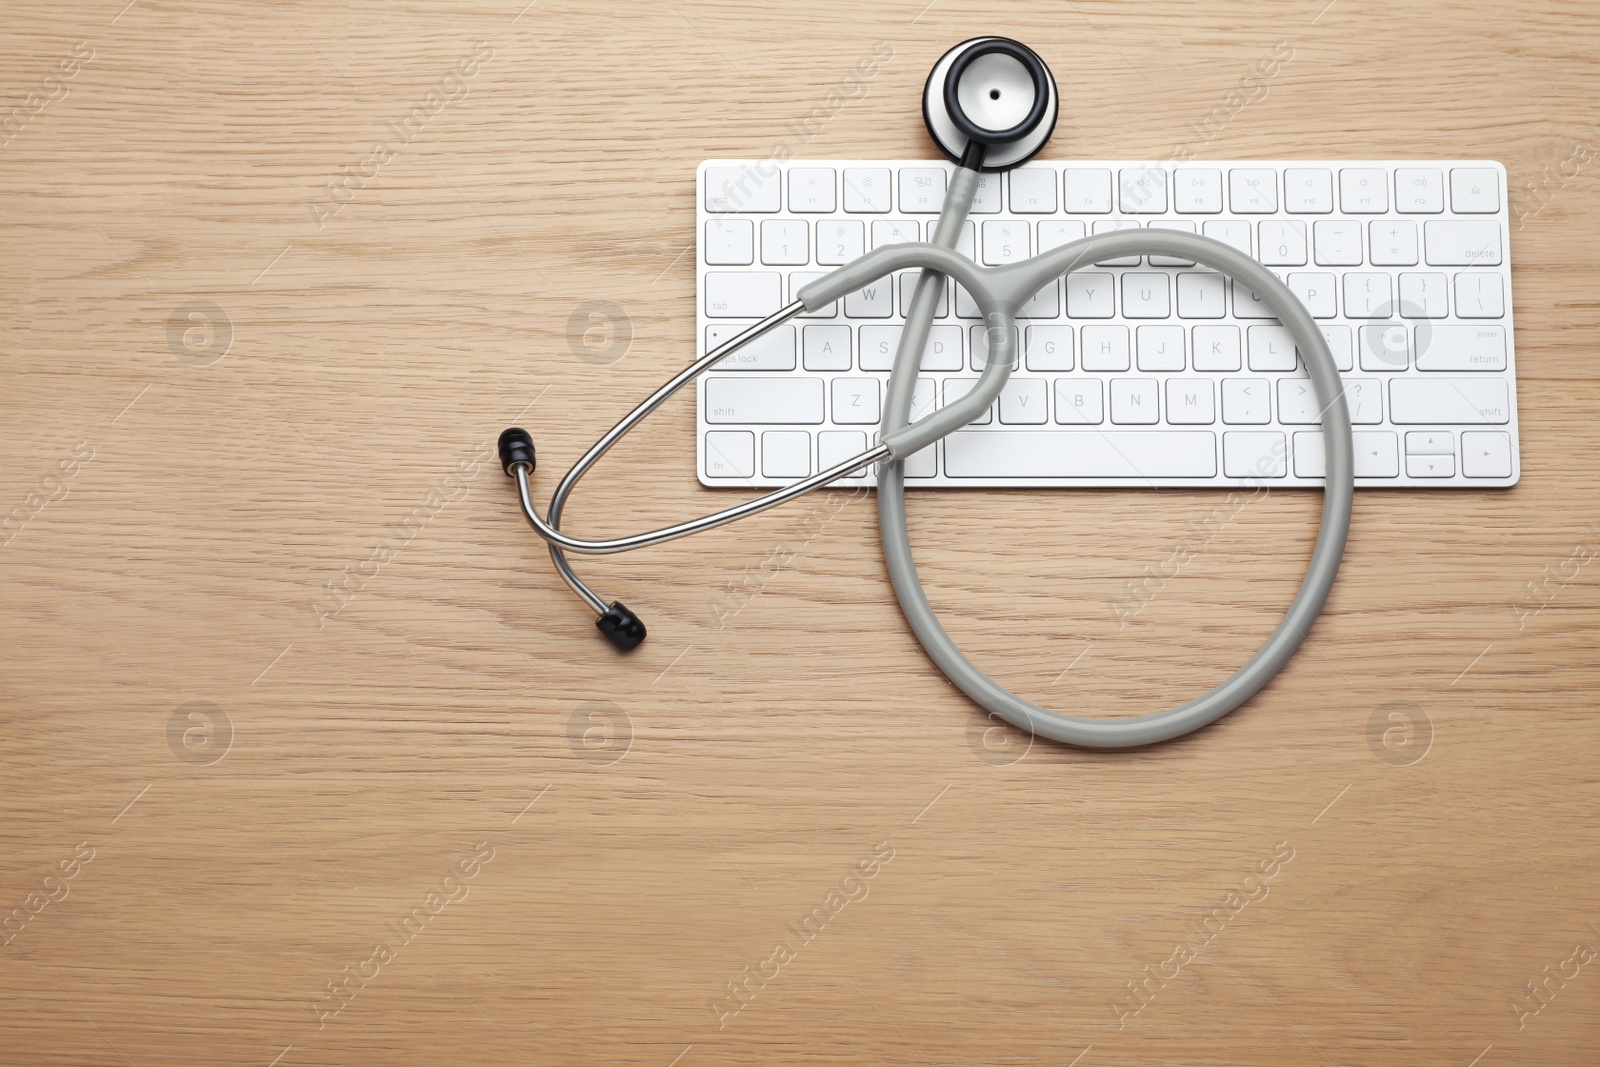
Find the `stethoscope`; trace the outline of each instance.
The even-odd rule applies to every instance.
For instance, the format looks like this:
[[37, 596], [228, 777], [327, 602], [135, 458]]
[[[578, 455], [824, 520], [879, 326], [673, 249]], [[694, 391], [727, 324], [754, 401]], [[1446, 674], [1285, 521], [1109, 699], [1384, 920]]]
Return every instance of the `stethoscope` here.
[[[1020, 262], [982, 268], [953, 251], [983, 172], [1005, 172], [1041, 151], [1057, 123], [1058, 97], [1052, 73], [1033, 51], [1011, 39], [984, 36], [961, 43], [942, 55], [929, 76], [923, 99], [924, 122], [940, 151], [956, 163], [932, 242], [882, 246], [800, 289], [794, 301], [711, 351], [670, 379], [598, 440], [562, 478], [542, 519], [530, 496], [536, 456], [530, 434], [513, 426], [498, 439], [503, 470], [515, 479], [523, 514], [546, 542], [558, 573], [597, 614], [597, 627], [618, 650], [629, 651], [646, 639], [645, 624], [619, 601], [608, 604], [575, 575], [564, 553], [610, 554], [648, 547], [711, 529], [766, 511], [877, 464], [877, 493], [882, 542], [889, 575], [905, 616], [930, 658], [953, 683], [987, 711], [1022, 729], [1058, 741], [1095, 748], [1124, 748], [1168, 740], [1209, 724], [1247, 700], [1274, 676], [1300, 646], [1330, 592], [1348, 535], [1353, 489], [1353, 448], [1349, 415], [1337, 368], [1320, 330], [1301, 303], [1276, 275], [1248, 255], [1214, 239], [1172, 230], [1140, 228], [1090, 236]], [[1276, 313], [1298, 347], [1320, 406], [1326, 458], [1324, 501], [1318, 536], [1302, 585], [1278, 627], [1247, 663], [1213, 690], [1175, 708], [1136, 718], [1101, 720], [1064, 715], [1019, 698], [986, 676], [954, 645], [924, 596], [907, 535], [903, 460], [988, 412], [1016, 364], [1014, 316], [1045, 284], [1081, 267], [1118, 256], [1164, 255], [1192, 261], [1246, 284]], [[685, 385], [726, 357], [801, 313], [813, 312], [879, 279], [909, 268], [921, 269], [889, 378], [878, 443], [841, 464], [756, 499], [677, 525], [626, 537], [590, 541], [559, 530], [563, 506], [579, 481], [621, 438]], [[987, 329], [988, 357], [975, 387], [964, 396], [910, 423], [911, 394], [945, 277], [953, 278], [976, 302]]]

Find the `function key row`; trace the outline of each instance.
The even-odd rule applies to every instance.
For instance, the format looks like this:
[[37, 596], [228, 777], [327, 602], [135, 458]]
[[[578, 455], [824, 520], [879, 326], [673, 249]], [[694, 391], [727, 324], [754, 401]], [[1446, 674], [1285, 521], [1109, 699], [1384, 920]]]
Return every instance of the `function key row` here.
[[[1443, 214], [1447, 204], [1457, 214], [1493, 214], [1500, 210], [1499, 173], [1491, 168], [1375, 167], [1287, 167], [1283, 168], [1125, 167], [1118, 168], [1025, 166], [1002, 175], [981, 176], [972, 214], [1000, 213], [1003, 184], [1010, 211], [1017, 214], [1110, 214], [1115, 208], [1126, 214], [1219, 214], [1226, 210], [1239, 214], [1332, 214], [1336, 208], [1345, 214]], [[791, 167], [785, 171], [769, 163], [705, 169], [705, 207], [711, 213], [777, 213], [785, 203], [792, 213], [890, 213], [938, 213], [944, 198], [948, 171], [938, 167]]]

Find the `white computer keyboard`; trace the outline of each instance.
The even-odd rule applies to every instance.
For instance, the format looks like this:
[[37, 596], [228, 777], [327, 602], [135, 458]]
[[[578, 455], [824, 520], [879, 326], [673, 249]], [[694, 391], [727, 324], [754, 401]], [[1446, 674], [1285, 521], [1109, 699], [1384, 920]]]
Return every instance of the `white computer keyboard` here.
[[[1047, 162], [984, 178], [958, 250], [981, 264], [1009, 263], [1091, 233], [1136, 226], [1171, 227], [1219, 238], [1255, 256], [1279, 274], [1321, 324], [1342, 373], [1353, 423], [1358, 486], [1508, 486], [1518, 481], [1519, 463], [1505, 170], [1493, 161], [1218, 161], [1169, 166], [1117, 161]], [[1291, 340], [1250, 290], [1190, 264], [1154, 257], [1111, 261], [1072, 274], [1038, 294], [1019, 317], [1019, 365], [988, 417], [906, 460], [911, 483], [940, 486], [1071, 486], [1318, 485], [1325, 470], [1317, 403]], [[714, 161], [698, 168], [698, 356], [781, 306], [805, 283], [883, 243], [930, 239], [951, 165], [933, 161]], [[884, 388], [915, 277], [908, 273], [785, 325], [704, 374], [697, 384], [697, 474], [707, 486], [785, 484], [856, 455], [876, 437]], [[970, 389], [986, 351], [975, 305], [947, 280], [914, 397], [912, 418]]]

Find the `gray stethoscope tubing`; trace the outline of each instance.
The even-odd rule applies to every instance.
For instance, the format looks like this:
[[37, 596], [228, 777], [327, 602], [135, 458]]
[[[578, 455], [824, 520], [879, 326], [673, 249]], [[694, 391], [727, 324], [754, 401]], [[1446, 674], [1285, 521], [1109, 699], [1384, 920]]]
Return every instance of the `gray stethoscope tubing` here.
[[[1275, 274], [1247, 255], [1213, 239], [1175, 231], [1141, 229], [1091, 236], [1015, 264], [981, 268], [952, 250], [977, 188], [985, 147], [963, 143], [932, 243], [897, 244], [878, 249], [803, 287], [791, 303], [682, 370], [614, 426], [565, 475], [552, 498], [548, 519], [540, 518], [532, 501], [530, 477], [535, 462], [531, 438], [516, 427], [501, 435], [501, 465], [515, 479], [524, 516], [546, 542], [562, 578], [601, 616], [598, 625], [620, 649], [631, 649], [644, 639], [644, 626], [620, 603], [607, 604], [573, 573], [564, 553], [608, 554], [659, 544], [757, 514], [878, 463], [879, 513], [886, 564], [903, 612], [934, 664], [973, 700], [1006, 722], [1050, 739], [1087, 747], [1124, 748], [1168, 740], [1213, 722], [1260, 690], [1296, 651], [1329, 595], [1347, 538], [1353, 493], [1353, 440], [1341, 380], [1325, 340], [1304, 306]], [[1173, 709], [1129, 720], [1085, 719], [1053, 712], [1011, 694], [978, 669], [953, 643], [925, 598], [910, 546], [905, 509], [903, 459], [986, 413], [1005, 385], [1015, 363], [1015, 315], [1046, 283], [1097, 261], [1131, 255], [1164, 255], [1188, 260], [1230, 276], [1258, 294], [1288, 330], [1302, 357], [1321, 409], [1326, 468], [1323, 512], [1315, 547], [1299, 591], [1278, 627], [1242, 667], [1212, 691]], [[814, 312], [874, 281], [904, 269], [921, 269], [889, 379], [880, 444], [810, 478], [730, 508], [673, 526], [622, 538], [585, 540], [559, 531], [562, 508], [581, 477], [629, 431], [687, 383], [740, 348], [802, 312]], [[970, 393], [908, 424], [911, 397], [944, 277], [951, 277], [971, 295], [988, 327], [988, 361]], [[982, 39], [952, 49], [933, 72], [950, 69], [949, 57], [959, 49], [996, 40]]]

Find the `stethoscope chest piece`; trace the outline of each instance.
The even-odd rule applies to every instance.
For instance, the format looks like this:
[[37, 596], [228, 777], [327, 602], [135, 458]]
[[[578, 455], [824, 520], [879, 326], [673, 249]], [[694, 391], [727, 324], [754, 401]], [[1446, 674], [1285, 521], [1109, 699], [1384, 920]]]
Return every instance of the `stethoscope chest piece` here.
[[986, 146], [982, 169], [987, 171], [1004, 170], [1026, 161], [1044, 147], [1056, 124], [1059, 107], [1056, 85], [1050, 70], [1034, 52], [1018, 42], [1002, 37], [979, 37], [949, 49], [934, 66], [924, 90], [923, 113], [929, 133], [942, 152], [953, 161], [960, 161], [973, 142]]

